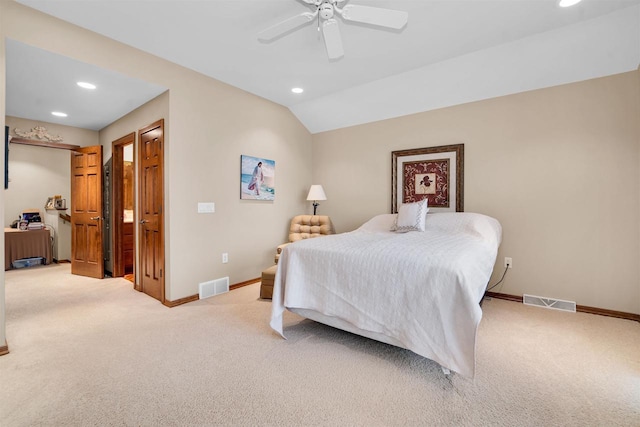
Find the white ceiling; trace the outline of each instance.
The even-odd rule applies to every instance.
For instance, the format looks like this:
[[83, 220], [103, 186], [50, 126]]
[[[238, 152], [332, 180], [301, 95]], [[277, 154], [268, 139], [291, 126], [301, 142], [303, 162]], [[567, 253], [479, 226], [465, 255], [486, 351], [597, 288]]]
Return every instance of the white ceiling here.
[[[8, 39], [6, 43], [6, 115], [94, 130], [99, 130], [164, 92], [166, 88], [91, 65]], [[76, 85], [77, 81], [90, 82], [97, 86], [95, 90], [82, 89]], [[68, 114], [67, 118], [59, 118], [52, 115], [53, 110]]]
[[[585, 0], [572, 8], [559, 8], [556, 0], [350, 0], [350, 3], [403, 10], [409, 12], [409, 22], [404, 30], [394, 31], [338, 20], [346, 56], [338, 61], [328, 61], [321, 37], [314, 22], [270, 43], [259, 42], [256, 37], [258, 32], [280, 21], [310, 9], [300, 0], [117, 1], [101, 0], [17, 0], [21, 3], [197, 71], [288, 107], [312, 133], [523, 91], [633, 70], [640, 64], [640, 0]], [[304, 87], [305, 92], [298, 96], [289, 91], [294, 86]], [[7, 68], [12, 65], [8, 50]]]

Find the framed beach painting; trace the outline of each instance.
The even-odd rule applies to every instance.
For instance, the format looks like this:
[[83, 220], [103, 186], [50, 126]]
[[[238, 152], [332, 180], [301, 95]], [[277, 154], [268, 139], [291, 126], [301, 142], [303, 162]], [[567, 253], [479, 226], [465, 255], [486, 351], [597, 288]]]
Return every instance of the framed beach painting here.
[[392, 213], [396, 213], [400, 204], [416, 202], [426, 199], [430, 212], [464, 212], [463, 200], [464, 185], [464, 144], [452, 145], [393, 151], [392, 156]]
[[241, 199], [260, 200], [273, 201], [275, 198], [275, 161], [267, 159], [244, 155], [241, 155]]

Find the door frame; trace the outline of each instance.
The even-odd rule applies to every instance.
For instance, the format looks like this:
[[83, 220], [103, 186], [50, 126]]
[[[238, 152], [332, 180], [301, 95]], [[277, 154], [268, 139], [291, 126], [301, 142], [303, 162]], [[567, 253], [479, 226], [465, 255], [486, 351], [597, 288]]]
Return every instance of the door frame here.
[[[112, 248], [113, 262], [112, 270], [113, 277], [123, 277], [125, 273], [124, 270], [123, 249], [124, 233], [124, 223], [122, 214], [124, 206], [123, 188], [124, 182], [123, 177], [124, 147], [130, 144], [133, 144], [133, 153], [134, 163], [136, 160], [136, 146], [135, 141], [136, 133], [132, 132], [112, 142], [112, 175], [111, 179], [112, 191], [112, 231], [113, 250]], [[133, 268], [134, 282], [134, 288], [137, 289], [136, 272], [136, 258], [134, 255], [134, 264]], [[134, 194], [136, 194], [137, 179], [134, 173]], [[134, 199], [134, 225], [136, 222], [136, 204]], [[134, 226], [134, 253], [136, 246], [136, 235]]]

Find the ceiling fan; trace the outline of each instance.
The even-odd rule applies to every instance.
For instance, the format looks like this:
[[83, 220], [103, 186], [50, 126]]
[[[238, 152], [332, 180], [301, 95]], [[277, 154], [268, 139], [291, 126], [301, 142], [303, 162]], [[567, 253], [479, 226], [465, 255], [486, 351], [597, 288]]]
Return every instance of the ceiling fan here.
[[349, 0], [300, 0], [316, 10], [313, 12], [304, 12], [276, 24], [258, 33], [258, 40], [268, 42], [311, 22], [317, 18], [318, 22], [318, 30], [322, 29], [325, 45], [329, 59], [338, 59], [344, 56], [344, 52], [338, 24], [335, 18], [336, 14], [340, 16], [345, 20], [394, 29], [401, 29], [407, 24], [408, 12], [381, 8], [358, 5], [347, 5], [340, 7]]

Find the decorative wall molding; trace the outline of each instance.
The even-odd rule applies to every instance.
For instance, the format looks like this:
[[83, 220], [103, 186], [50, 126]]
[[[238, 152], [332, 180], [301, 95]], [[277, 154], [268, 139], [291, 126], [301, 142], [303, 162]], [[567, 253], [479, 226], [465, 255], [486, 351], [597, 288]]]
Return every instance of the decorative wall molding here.
[[[173, 301], [165, 300], [162, 304], [170, 308], [171, 308], [187, 303], [194, 301], [199, 300], [199, 294], [194, 295], [183, 298]], [[260, 277], [242, 282], [231, 285], [229, 288], [230, 291], [262, 281]]]
[[62, 142], [63, 138], [58, 135], [50, 135], [47, 131], [46, 127], [42, 126], [36, 126], [30, 131], [23, 131], [18, 128], [14, 128], [14, 132], [17, 136], [29, 139], [36, 138], [40, 140], [45, 140], [51, 142]]
[[23, 138], [19, 137], [10, 137], [9, 142], [16, 144], [29, 145], [60, 149], [74, 150], [81, 147], [79, 145], [63, 144], [65, 143], [33, 140]]
[[172, 301], [168, 300], [165, 300], [162, 304], [170, 308], [171, 308], [184, 304], [194, 301], [199, 300], [199, 294], [194, 295], [190, 296], [187, 297]]
[[[640, 314], [624, 312], [581, 305], [576, 305], [576, 311], [579, 312], [623, 319], [640, 322]], [[487, 292], [485, 296], [489, 297], [522, 303], [523, 301], [523, 297], [514, 295], [499, 293]]]
[[261, 281], [261, 277], [259, 277], [242, 282], [231, 285], [229, 288], [230, 291], [233, 290], [259, 282]]

